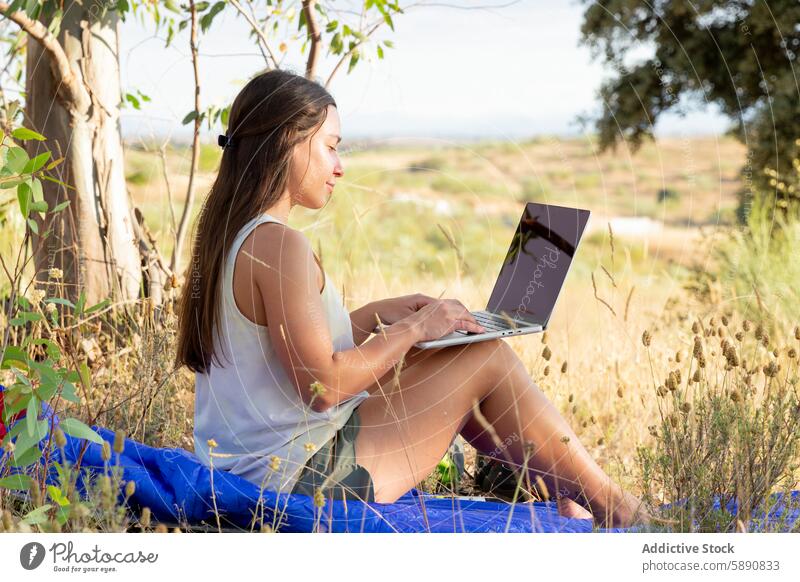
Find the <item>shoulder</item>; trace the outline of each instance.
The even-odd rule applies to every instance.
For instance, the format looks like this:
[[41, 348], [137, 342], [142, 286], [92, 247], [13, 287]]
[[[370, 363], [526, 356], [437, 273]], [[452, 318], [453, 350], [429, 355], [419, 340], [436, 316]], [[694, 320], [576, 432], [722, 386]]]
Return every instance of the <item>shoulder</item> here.
[[280, 223], [267, 222], [259, 225], [249, 234], [241, 246], [240, 253], [245, 255], [240, 258], [252, 273], [256, 283], [277, 283], [284, 285], [289, 281], [300, 282], [309, 276], [315, 282], [317, 278], [315, 256], [310, 242], [306, 236], [298, 231]]

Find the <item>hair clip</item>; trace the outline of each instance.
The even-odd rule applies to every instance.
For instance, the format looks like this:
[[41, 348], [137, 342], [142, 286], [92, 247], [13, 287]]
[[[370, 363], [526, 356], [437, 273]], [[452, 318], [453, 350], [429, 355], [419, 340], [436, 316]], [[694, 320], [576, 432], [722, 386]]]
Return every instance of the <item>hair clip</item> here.
[[227, 135], [221, 134], [219, 135], [218, 136], [218, 145], [224, 149], [228, 147], [232, 147], [233, 146], [233, 142]]

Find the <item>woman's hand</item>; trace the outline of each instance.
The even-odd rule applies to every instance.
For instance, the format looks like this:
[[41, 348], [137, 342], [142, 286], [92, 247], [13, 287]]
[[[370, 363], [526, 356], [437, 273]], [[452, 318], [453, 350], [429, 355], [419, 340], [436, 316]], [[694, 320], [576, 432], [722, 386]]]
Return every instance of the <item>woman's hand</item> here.
[[390, 325], [416, 312], [424, 306], [436, 301], [437, 299], [423, 294], [417, 293], [403, 296], [385, 299], [378, 301], [378, 307], [377, 312], [381, 320], [384, 325]]
[[434, 300], [404, 319], [412, 324], [419, 337], [418, 341], [436, 340], [457, 330], [464, 330], [469, 332], [480, 333], [485, 332], [485, 328], [478, 323], [467, 308], [459, 301], [455, 299]]

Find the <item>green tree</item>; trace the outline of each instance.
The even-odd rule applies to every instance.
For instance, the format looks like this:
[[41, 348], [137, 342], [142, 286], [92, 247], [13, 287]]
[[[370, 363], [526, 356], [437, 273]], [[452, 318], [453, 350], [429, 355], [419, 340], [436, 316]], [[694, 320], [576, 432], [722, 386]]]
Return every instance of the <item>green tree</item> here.
[[601, 149], [608, 149], [624, 139], [636, 150], [645, 138], [652, 138], [653, 126], [662, 113], [669, 110], [684, 112], [689, 103], [715, 104], [732, 122], [731, 133], [746, 145], [749, 159], [742, 171], [745, 187], [741, 194], [740, 215], [744, 217], [754, 192], [775, 195], [778, 207], [788, 208], [798, 201], [798, 185], [792, 165], [798, 157], [800, 130], [800, 73], [794, 69], [800, 47], [800, 4], [795, 0], [736, 0], [723, 3], [709, 0], [677, 1], [598, 0], [592, 2], [585, 12], [582, 27], [582, 41], [617, 72], [601, 86], [602, 113], [595, 121]]

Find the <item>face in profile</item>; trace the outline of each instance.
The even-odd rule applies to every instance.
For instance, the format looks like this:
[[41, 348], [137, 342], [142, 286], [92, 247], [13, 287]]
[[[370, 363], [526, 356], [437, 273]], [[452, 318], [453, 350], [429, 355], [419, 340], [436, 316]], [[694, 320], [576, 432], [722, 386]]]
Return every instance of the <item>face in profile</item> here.
[[295, 147], [289, 179], [289, 189], [292, 199], [292, 204], [297, 204], [307, 208], [316, 209], [322, 208], [328, 201], [333, 191], [336, 182], [343, 174], [343, 168], [337, 151], [341, 140], [340, 118], [336, 107], [330, 104], [327, 108], [327, 116], [320, 128], [313, 136]]

